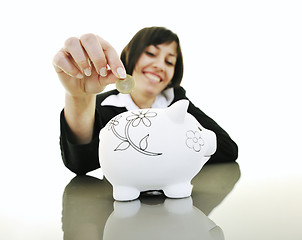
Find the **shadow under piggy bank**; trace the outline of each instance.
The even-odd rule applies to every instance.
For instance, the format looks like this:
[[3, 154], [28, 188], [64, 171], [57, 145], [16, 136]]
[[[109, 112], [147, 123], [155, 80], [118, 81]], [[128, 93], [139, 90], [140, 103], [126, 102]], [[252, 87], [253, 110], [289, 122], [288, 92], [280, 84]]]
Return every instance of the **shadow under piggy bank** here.
[[225, 238], [221, 229], [201, 211], [197, 208], [193, 206], [193, 202], [191, 197], [180, 199], [164, 199], [164, 202], [160, 202], [158, 199], [144, 203], [143, 199], [130, 202], [114, 202], [114, 211], [107, 220], [104, 230], [103, 240], [113, 240], [124, 239], [139, 240], [143, 239], [147, 240], [162, 239], [171, 239], [175, 240], [180, 239], [187, 239], [192, 240], [196, 239], [213, 240], [221, 240]]

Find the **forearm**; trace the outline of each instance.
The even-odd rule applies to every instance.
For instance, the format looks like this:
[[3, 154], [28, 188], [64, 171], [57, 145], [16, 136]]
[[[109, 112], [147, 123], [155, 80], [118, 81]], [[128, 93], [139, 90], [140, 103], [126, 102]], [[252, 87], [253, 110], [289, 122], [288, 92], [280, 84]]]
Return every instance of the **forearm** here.
[[237, 160], [236, 159], [238, 158], [238, 147], [236, 143], [226, 134], [222, 133], [223, 134], [219, 133], [221, 134], [216, 134], [217, 138], [217, 149], [215, 153], [213, 154], [208, 162], [209, 163], [232, 162]]
[[71, 131], [72, 141], [77, 144], [85, 144], [89, 143], [92, 139], [93, 135], [93, 131], [95, 119], [95, 110], [96, 94], [88, 94], [82, 97], [74, 97], [66, 93], [65, 96], [65, 102], [64, 115], [67, 123]]

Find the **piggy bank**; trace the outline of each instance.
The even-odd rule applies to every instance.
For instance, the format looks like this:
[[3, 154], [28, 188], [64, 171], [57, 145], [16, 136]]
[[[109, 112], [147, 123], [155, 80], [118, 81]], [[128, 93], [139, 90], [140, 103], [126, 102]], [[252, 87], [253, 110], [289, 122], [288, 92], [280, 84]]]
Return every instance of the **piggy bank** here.
[[115, 200], [122, 201], [127, 201], [137, 199], [141, 192], [155, 190], [162, 190], [167, 197], [172, 198], [182, 198], [190, 196], [193, 188], [191, 181], [216, 150], [216, 137], [215, 133], [202, 127], [196, 119], [191, 114], [187, 113], [189, 103], [188, 100], [180, 100], [169, 107], [164, 109], [140, 109], [121, 113], [110, 120], [100, 133], [100, 140], [99, 155], [103, 173], [106, 178], [113, 186], [113, 196]]

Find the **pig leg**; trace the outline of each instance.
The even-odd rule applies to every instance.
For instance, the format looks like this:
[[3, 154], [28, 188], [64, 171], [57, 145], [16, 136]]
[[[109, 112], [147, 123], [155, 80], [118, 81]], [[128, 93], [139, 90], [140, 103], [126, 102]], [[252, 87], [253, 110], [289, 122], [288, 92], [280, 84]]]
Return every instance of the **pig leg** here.
[[138, 198], [140, 194], [140, 191], [137, 189], [133, 187], [129, 186], [113, 186], [113, 196], [115, 200], [120, 201], [130, 201]]
[[186, 182], [188, 183], [180, 183], [172, 185], [169, 185], [162, 189], [167, 197], [172, 198], [182, 198], [187, 197], [191, 195], [193, 186], [192, 186], [190, 182]]

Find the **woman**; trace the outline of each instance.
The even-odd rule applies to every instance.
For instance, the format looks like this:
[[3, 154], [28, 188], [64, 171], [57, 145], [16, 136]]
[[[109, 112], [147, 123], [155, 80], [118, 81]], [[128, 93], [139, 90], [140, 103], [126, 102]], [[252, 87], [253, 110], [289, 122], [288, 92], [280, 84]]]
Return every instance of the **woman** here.
[[[75, 173], [81, 175], [100, 167], [98, 156], [99, 136], [100, 131], [110, 119], [120, 113], [137, 108], [164, 108], [181, 99], [188, 99], [185, 94], [185, 90], [180, 86], [183, 74], [183, 60], [179, 40], [176, 34], [165, 28], [159, 27], [153, 27], [140, 30], [122, 51], [121, 59], [110, 44], [98, 36], [91, 34], [84, 35], [80, 38], [69, 38], [65, 43], [65, 47], [54, 56], [54, 67], [66, 91], [65, 98], [65, 107], [61, 114], [61, 130], [60, 143], [62, 156], [65, 166]], [[190, 102], [188, 110], [204, 127], [216, 133], [217, 139], [217, 150], [208, 163], [236, 161], [238, 154], [238, 148], [236, 144], [230, 137], [218, 124]], [[115, 82], [117, 78], [126, 79], [126, 72], [134, 77], [136, 84], [134, 90], [129, 94], [122, 94], [115, 90], [99, 94], [109, 84]]]

